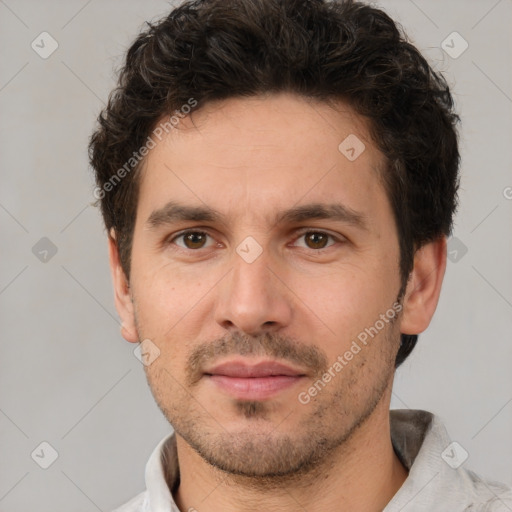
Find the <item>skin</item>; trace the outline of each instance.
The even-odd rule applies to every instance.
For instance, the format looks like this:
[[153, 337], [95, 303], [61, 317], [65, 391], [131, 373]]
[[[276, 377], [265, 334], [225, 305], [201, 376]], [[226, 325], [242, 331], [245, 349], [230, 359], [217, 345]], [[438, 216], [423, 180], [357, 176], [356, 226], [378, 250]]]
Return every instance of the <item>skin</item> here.
[[[370, 139], [367, 124], [341, 101], [336, 108], [289, 94], [219, 101], [196, 111], [151, 150], [144, 164], [133, 242], [129, 284], [120, 264], [113, 230], [110, 237], [110, 256], [116, 303], [126, 341], [152, 340], [161, 353], [145, 370], [154, 398], [176, 432], [181, 481], [174, 498], [181, 510], [214, 511], [382, 511], [408, 475], [393, 451], [390, 437], [389, 408], [400, 333], [420, 333], [426, 329], [437, 305], [446, 263], [446, 239], [442, 237], [417, 251], [400, 314], [377, 333], [330, 382], [305, 405], [297, 399], [348, 349], [359, 334], [393, 306], [400, 289], [398, 236], [390, 204], [379, 177], [386, 161]], [[303, 371], [304, 376], [290, 387], [262, 400], [241, 400], [224, 391], [203, 375], [206, 368], [237, 357], [253, 363], [273, 358]], [[329, 219], [309, 219], [296, 223], [275, 223], [275, 212], [310, 203], [340, 203], [365, 217], [366, 229], [345, 221]], [[222, 220], [205, 221], [184, 220], [150, 226], [147, 219], [170, 201], [213, 208], [223, 215]], [[355, 161], [349, 161], [337, 148], [349, 134], [356, 134], [366, 148]], [[249, 264], [235, 250], [250, 235], [263, 249], [259, 257]], [[190, 241], [175, 235], [189, 227], [209, 234]], [[311, 242], [302, 228], [321, 233]]]

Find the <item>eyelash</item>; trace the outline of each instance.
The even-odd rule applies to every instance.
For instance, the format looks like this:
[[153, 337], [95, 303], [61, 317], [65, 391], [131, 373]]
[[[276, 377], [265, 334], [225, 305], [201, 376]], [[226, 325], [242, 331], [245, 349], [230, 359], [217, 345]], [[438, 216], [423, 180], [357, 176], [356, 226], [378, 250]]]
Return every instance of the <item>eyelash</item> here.
[[[319, 234], [324, 235], [328, 237], [336, 242], [342, 243], [344, 241], [339, 238], [327, 232], [321, 230], [317, 230], [309, 228], [305, 228], [305, 229], [299, 232], [293, 242], [306, 235], [311, 234]], [[190, 229], [181, 232], [168, 239], [166, 243], [169, 244], [173, 244], [176, 240], [184, 237], [189, 234], [196, 234], [205, 235], [213, 238], [208, 232], [196, 229]], [[324, 248], [318, 249], [305, 248], [312, 251], [317, 254], [321, 254], [326, 251], [335, 244], [332, 244]], [[196, 249], [192, 249], [183, 247], [176, 245], [176, 247], [180, 250], [188, 252], [198, 252], [205, 247], [203, 247]]]

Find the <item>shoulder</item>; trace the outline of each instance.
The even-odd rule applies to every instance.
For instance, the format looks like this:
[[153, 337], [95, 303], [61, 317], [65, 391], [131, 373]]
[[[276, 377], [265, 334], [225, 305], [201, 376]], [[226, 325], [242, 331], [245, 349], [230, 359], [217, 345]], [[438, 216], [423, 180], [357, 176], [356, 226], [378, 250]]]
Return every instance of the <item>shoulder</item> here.
[[467, 509], [467, 512], [508, 512], [512, 511], [512, 487], [503, 483], [484, 479], [470, 470], [466, 470], [467, 477], [473, 482], [473, 487], [475, 498], [474, 504]]
[[392, 410], [391, 415], [391, 436], [394, 449], [404, 465], [409, 471], [409, 475], [385, 510], [391, 512], [397, 512], [407, 507], [414, 500], [414, 512], [429, 512], [433, 510], [439, 512], [512, 512], [512, 487], [481, 476], [465, 466], [468, 454], [459, 443], [452, 441], [439, 417], [425, 411], [403, 410]]

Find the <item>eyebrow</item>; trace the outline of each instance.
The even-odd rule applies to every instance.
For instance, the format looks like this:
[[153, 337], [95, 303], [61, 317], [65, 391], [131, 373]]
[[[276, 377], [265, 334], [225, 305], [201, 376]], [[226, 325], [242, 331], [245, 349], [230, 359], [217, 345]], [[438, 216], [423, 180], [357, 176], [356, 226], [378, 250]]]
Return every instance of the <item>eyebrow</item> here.
[[[368, 219], [365, 215], [339, 203], [312, 203], [295, 207], [277, 213], [274, 218], [274, 224], [292, 223], [298, 223], [310, 220], [331, 220], [343, 222], [363, 230], [369, 231]], [[225, 218], [223, 214], [207, 206], [196, 206], [186, 205], [170, 200], [166, 205], [152, 212], [146, 222], [147, 229], [156, 229], [162, 226], [181, 221], [212, 222], [225, 223]]]

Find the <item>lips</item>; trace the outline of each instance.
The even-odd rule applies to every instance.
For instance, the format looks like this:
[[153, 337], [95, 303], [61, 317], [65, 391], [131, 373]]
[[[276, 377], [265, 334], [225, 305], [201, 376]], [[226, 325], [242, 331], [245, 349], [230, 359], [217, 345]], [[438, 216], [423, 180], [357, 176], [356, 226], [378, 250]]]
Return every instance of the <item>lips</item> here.
[[254, 365], [250, 365], [243, 361], [232, 361], [223, 363], [205, 371], [205, 377], [216, 386], [216, 388], [227, 394], [231, 397], [240, 400], [260, 400], [269, 399], [274, 395], [298, 383], [306, 374], [300, 370], [275, 361], [264, 361]]
[[297, 370], [289, 366], [273, 361], [264, 361], [254, 365], [249, 365], [241, 361], [233, 361], [217, 365], [204, 373], [208, 375], [219, 375], [236, 378], [257, 378], [277, 376], [293, 376], [297, 377], [306, 375], [301, 370]]

